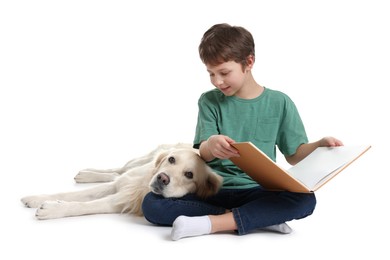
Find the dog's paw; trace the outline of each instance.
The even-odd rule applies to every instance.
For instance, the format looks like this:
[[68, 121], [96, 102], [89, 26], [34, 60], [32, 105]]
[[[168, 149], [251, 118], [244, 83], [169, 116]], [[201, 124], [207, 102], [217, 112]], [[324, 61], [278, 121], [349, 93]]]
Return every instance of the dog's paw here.
[[67, 202], [58, 200], [54, 201], [46, 201], [40, 205], [36, 211], [35, 215], [38, 219], [43, 220], [58, 218], [64, 217], [65, 216], [63, 212]]
[[21, 201], [26, 207], [33, 208], [37, 208], [45, 201], [49, 199], [51, 199], [46, 195], [35, 195], [33, 196], [27, 196], [22, 198]]
[[99, 172], [88, 169], [79, 172], [74, 178], [74, 180], [78, 183], [87, 183], [106, 182], [110, 182], [112, 181], [119, 176], [119, 174], [114, 172], [106, 173]]

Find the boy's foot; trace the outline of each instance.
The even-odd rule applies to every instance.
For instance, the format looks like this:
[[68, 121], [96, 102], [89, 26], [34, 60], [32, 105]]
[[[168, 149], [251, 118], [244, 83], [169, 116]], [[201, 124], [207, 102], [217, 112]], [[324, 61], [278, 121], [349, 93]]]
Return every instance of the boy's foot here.
[[175, 241], [185, 237], [198, 236], [208, 234], [210, 234], [211, 230], [211, 222], [209, 217], [207, 216], [191, 217], [184, 216], [180, 216], [178, 217], [177, 217], [172, 226], [171, 238]]
[[281, 223], [283, 224], [274, 225], [262, 228], [262, 230], [272, 231], [281, 233], [286, 234], [288, 234], [292, 232], [292, 229], [285, 223]]

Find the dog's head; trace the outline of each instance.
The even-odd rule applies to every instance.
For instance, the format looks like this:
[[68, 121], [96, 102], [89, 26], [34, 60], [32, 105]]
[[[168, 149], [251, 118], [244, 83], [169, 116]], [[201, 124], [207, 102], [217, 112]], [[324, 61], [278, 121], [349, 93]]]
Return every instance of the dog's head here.
[[165, 197], [181, 197], [189, 193], [195, 193], [200, 197], [204, 198], [216, 194], [222, 183], [222, 177], [215, 173], [205, 162], [194, 149], [177, 149], [167, 152], [161, 153], [157, 158], [155, 164], [155, 173], [150, 183], [150, 187], [152, 191]]

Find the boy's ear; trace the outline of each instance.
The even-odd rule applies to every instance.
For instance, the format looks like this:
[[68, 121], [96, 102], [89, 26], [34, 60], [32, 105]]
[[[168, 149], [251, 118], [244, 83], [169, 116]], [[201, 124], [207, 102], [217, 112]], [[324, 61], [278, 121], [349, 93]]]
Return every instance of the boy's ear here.
[[255, 56], [251, 54], [247, 56], [246, 61], [246, 69], [252, 69], [255, 62]]

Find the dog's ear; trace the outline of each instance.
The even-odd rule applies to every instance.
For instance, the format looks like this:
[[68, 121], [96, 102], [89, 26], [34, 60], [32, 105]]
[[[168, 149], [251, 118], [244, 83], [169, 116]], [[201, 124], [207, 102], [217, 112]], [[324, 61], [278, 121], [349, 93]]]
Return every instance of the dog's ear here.
[[197, 196], [204, 198], [214, 195], [218, 192], [222, 185], [223, 179], [223, 177], [222, 177], [213, 171], [212, 170], [208, 165], [204, 165], [204, 173], [206, 177], [204, 179], [204, 183], [202, 183], [196, 188], [198, 188], [196, 192]]
[[155, 162], [155, 167], [158, 167], [164, 159], [168, 154], [168, 152], [163, 152], [159, 153], [156, 157]]

